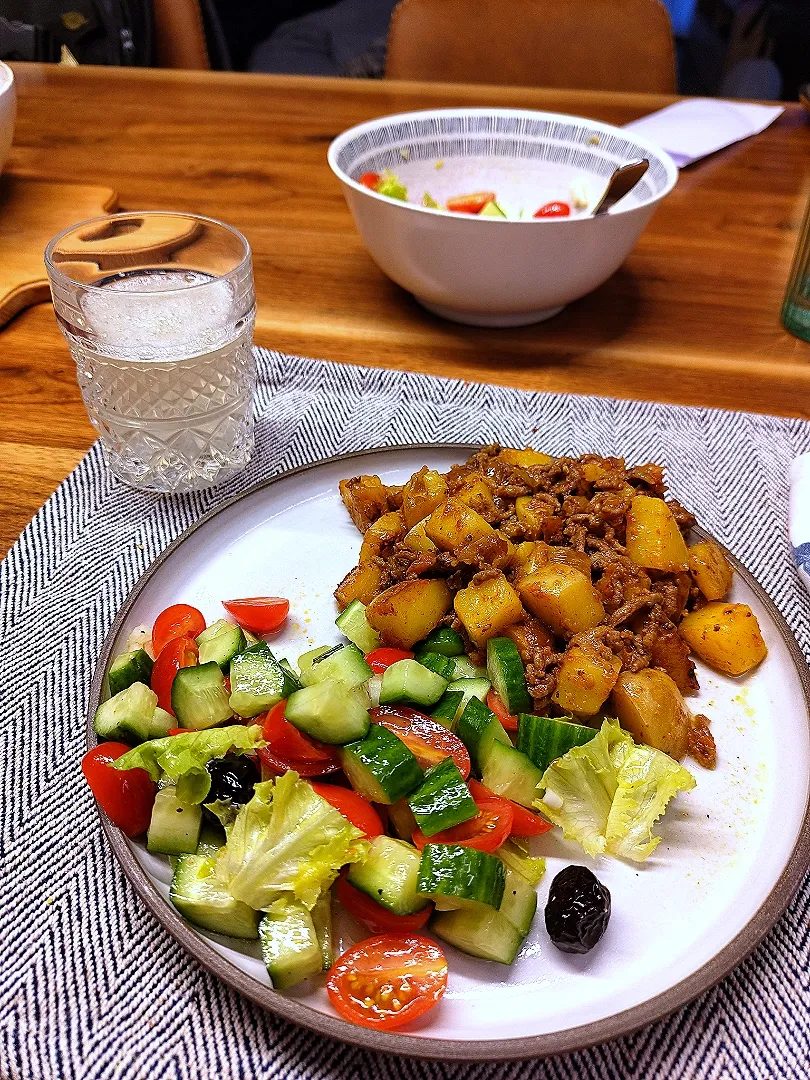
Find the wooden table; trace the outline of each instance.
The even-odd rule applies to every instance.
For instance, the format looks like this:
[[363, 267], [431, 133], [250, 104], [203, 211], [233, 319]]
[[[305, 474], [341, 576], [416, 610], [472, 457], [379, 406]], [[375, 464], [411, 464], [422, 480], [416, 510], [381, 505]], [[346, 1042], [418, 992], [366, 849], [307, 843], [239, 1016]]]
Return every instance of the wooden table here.
[[[517, 106], [579, 113], [620, 125], [669, 103], [654, 96], [223, 74], [15, 66], [21, 103], [9, 171], [21, 176], [110, 185], [125, 209], [182, 209], [221, 218], [243, 230], [253, 247], [258, 300], [257, 343], [289, 352], [552, 391], [588, 392], [808, 417], [810, 413], [810, 347], [782, 331], [778, 315], [803, 206], [810, 193], [810, 126], [799, 106], [791, 106], [768, 131], [686, 170], [623, 268], [607, 284], [548, 323], [513, 331], [462, 328], [431, 316], [382, 275], [365, 252], [325, 158], [328, 142], [345, 127], [382, 114], [451, 104]], [[47, 304], [24, 313], [0, 333], [0, 546], [3, 551], [90, 445], [94, 435], [83, 411], [70, 358]]]

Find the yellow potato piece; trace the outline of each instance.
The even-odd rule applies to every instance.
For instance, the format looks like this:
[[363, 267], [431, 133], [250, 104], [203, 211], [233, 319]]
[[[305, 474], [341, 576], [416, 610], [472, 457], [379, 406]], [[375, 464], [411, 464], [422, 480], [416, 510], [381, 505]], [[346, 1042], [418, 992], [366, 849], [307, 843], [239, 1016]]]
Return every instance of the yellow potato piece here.
[[493, 536], [496, 532], [482, 516], [458, 499], [449, 498], [432, 512], [426, 523], [426, 534], [440, 549], [453, 552], [478, 540]]
[[592, 628], [604, 619], [605, 611], [600, 599], [589, 577], [574, 567], [563, 564], [550, 564], [520, 580], [517, 587], [520, 598], [527, 609], [535, 615], [555, 633], [562, 636], [569, 636]]
[[425, 518], [439, 505], [443, 502], [447, 494], [447, 485], [445, 479], [436, 470], [430, 470], [425, 466], [411, 477], [409, 481], [404, 485], [402, 493], [402, 510], [406, 525], [409, 529]]
[[525, 541], [516, 546], [511, 565], [514, 569], [515, 579], [518, 580], [535, 572], [548, 564], [551, 558], [552, 547], [542, 541]]
[[668, 506], [662, 499], [637, 494], [632, 500], [626, 523], [626, 543], [628, 555], [633, 562], [645, 568], [672, 572], [688, 570], [688, 555], [686, 545], [676, 522]]
[[731, 588], [733, 573], [731, 566], [720, 548], [710, 541], [702, 541], [688, 548], [688, 556], [689, 570], [695, 583], [707, 600], [713, 601], [723, 599]]
[[586, 716], [596, 714], [612, 690], [621, 670], [621, 660], [614, 656], [609, 649], [592, 642], [572, 642], [564, 656], [558, 672], [556, 689], [552, 699], [565, 712]]
[[612, 693], [612, 703], [621, 726], [631, 734], [636, 741], [660, 750], [679, 761], [687, 753], [687, 741], [692, 722], [692, 717], [677, 686], [668, 674], [660, 670], [651, 668], [635, 672], [623, 672], [619, 677]]
[[539, 451], [528, 448], [524, 449], [503, 448], [498, 455], [499, 458], [511, 464], [526, 468], [539, 465], [548, 465], [553, 463], [556, 459], [549, 455]]
[[496, 509], [491, 487], [485, 482], [483, 477], [473, 474], [465, 480], [463, 487], [457, 490], [454, 497], [464, 503], [479, 514], [493, 513]]
[[422, 520], [410, 529], [403, 539], [402, 543], [410, 549], [419, 552], [430, 552], [436, 550], [436, 546], [427, 536], [425, 530], [425, 520]]
[[519, 621], [524, 613], [519, 597], [502, 573], [477, 585], [471, 585], [457, 593], [454, 600], [454, 608], [472, 642], [480, 647], [484, 645], [490, 638], [501, 634], [504, 628]]
[[366, 618], [370, 625], [379, 632], [387, 644], [404, 649], [409, 649], [434, 629], [451, 608], [452, 597], [446, 582], [440, 579], [417, 579], [396, 584], [380, 593], [366, 607]]
[[378, 565], [371, 563], [361, 563], [352, 569], [346, 576], [335, 591], [336, 600], [341, 611], [356, 599], [365, 604], [369, 603], [380, 590], [382, 581], [382, 572]]
[[694, 653], [715, 669], [727, 675], [739, 676], [752, 669], [766, 657], [767, 651], [756, 617], [748, 605], [715, 601], [687, 615], [679, 624], [679, 632]]
[[369, 526], [363, 536], [359, 558], [359, 563], [367, 563], [380, 555], [383, 547], [392, 543], [400, 537], [404, 530], [403, 515], [399, 512], [390, 512], [382, 516]]

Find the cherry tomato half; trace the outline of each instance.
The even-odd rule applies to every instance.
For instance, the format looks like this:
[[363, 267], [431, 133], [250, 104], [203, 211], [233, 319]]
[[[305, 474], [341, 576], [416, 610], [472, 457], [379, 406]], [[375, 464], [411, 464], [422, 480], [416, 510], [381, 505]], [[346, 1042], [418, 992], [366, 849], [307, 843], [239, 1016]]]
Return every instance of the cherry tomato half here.
[[348, 950], [334, 964], [327, 977], [327, 991], [333, 1007], [347, 1020], [359, 1025], [380, 1030], [389, 1030], [397, 1028], [422, 1015], [436, 1004], [444, 994], [447, 984], [447, 963], [444, 953], [436, 943], [422, 936], [389, 934], [364, 940]]
[[262, 733], [267, 745], [257, 751], [262, 762], [274, 773], [281, 774], [293, 769], [302, 777], [321, 776], [335, 771], [341, 766], [336, 750], [332, 747], [319, 743], [300, 732], [284, 718], [285, 699], [275, 705], [265, 716], [262, 722]]
[[182, 668], [196, 666], [199, 652], [196, 642], [191, 637], [179, 637], [169, 641], [158, 654], [153, 666], [150, 683], [152, 690], [158, 695], [158, 706], [174, 715], [171, 706], [171, 690], [175, 675]]
[[413, 659], [414, 653], [409, 651], [390, 647], [380, 647], [366, 654], [365, 659], [375, 674], [381, 674], [390, 666], [399, 661], [406, 659]]
[[367, 172], [360, 177], [358, 182], [376, 192], [380, 179], [380, 175], [375, 172]]
[[277, 597], [254, 597], [221, 602], [223, 606], [238, 624], [242, 628], [259, 635], [270, 633], [280, 629], [289, 614], [289, 600]]
[[501, 722], [506, 731], [518, 731], [518, 720], [517, 716], [509, 714], [508, 709], [496, 691], [490, 689], [485, 700], [488, 707], [497, 717]]
[[369, 711], [372, 721], [380, 724], [399, 737], [412, 752], [421, 766], [427, 768], [448, 757], [452, 758], [464, 780], [469, 776], [471, 764], [468, 751], [460, 739], [434, 719], [406, 706], [391, 706], [383, 705]]
[[369, 838], [382, 835], [384, 831], [383, 825], [379, 815], [370, 802], [352, 789], [338, 786], [334, 784], [325, 784], [312, 782], [312, 788]]
[[337, 880], [336, 891], [337, 898], [348, 912], [368, 927], [372, 934], [398, 933], [405, 934], [414, 933], [424, 927], [433, 911], [433, 904], [428, 904], [418, 913], [407, 915], [398, 915], [389, 911], [366, 894], [349, 883], [344, 876]]
[[565, 217], [570, 216], [571, 210], [570, 206], [565, 203], [557, 201], [552, 201], [539, 208], [534, 215], [534, 218]]
[[146, 832], [149, 825], [157, 787], [145, 769], [115, 770], [109, 765], [131, 749], [128, 745], [118, 742], [105, 742], [84, 754], [81, 764], [82, 771], [93, 794], [105, 814], [129, 837], [136, 837]]
[[478, 192], [476, 193], [458, 196], [447, 200], [446, 205], [446, 209], [450, 211], [472, 214], [478, 214], [486, 204], [495, 200], [495, 193], [491, 192]]
[[521, 838], [541, 835], [551, 830], [554, 826], [547, 819], [510, 800], [496, 794], [475, 779], [470, 779], [467, 784], [475, 800], [481, 799], [500, 800], [505, 803], [511, 808], [512, 816], [512, 826], [509, 835]]
[[152, 629], [152, 646], [156, 658], [168, 642], [176, 638], [187, 637], [194, 639], [206, 629], [206, 622], [201, 612], [192, 606], [184, 604], [176, 604], [166, 608], [157, 618]]
[[427, 843], [438, 843], [455, 844], [471, 847], [489, 853], [494, 853], [510, 835], [513, 822], [513, 812], [509, 801], [497, 796], [487, 797], [473, 795], [479, 813], [476, 817], [432, 836], [428, 840], [419, 828], [415, 830], [412, 836], [413, 843], [421, 852]]

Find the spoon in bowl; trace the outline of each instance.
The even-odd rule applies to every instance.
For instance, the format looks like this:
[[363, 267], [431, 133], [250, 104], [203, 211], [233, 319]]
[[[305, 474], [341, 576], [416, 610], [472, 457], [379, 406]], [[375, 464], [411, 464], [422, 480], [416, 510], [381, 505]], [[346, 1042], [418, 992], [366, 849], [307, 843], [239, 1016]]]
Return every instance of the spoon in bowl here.
[[637, 161], [616, 168], [609, 179], [605, 192], [595, 206], [592, 212], [592, 216], [599, 216], [608, 212], [614, 205], [631, 191], [646, 173], [649, 167], [649, 159], [643, 158]]

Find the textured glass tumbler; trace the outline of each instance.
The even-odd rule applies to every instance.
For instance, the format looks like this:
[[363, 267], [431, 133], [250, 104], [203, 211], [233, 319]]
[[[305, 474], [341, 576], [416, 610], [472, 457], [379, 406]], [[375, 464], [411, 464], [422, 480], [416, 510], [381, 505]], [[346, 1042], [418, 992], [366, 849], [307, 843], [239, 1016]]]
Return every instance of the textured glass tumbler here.
[[809, 201], [801, 228], [782, 309], [782, 324], [789, 332], [810, 343], [810, 203]]
[[146, 212], [117, 214], [81, 223], [58, 235], [47, 247], [45, 257], [56, 317], [76, 364], [79, 385], [90, 420], [99, 433], [109, 467], [116, 476], [131, 486], [165, 492], [179, 492], [211, 486], [237, 473], [249, 462], [253, 448], [253, 402], [257, 372], [252, 349], [255, 302], [250, 247], [240, 232], [214, 220], [183, 213]]

